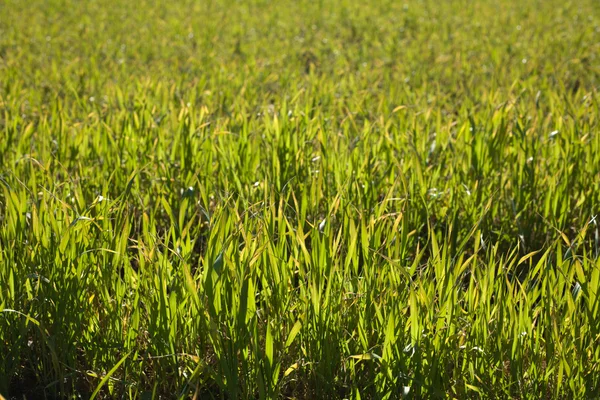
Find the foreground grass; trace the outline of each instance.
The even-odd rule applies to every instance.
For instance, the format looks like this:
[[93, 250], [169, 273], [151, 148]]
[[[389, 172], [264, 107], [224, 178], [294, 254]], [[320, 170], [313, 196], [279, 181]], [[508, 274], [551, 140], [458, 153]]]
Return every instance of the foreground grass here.
[[0, 5], [0, 375], [0, 393], [17, 396], [102, 397], [346, 398], [453, 397], [578, 398], [600, 396], [599, 232], [595, 216], [600, 210], [600, 145], [598, 101], [600, 11], [596, 2], [528, 1], [379, 1], [367, 6], [358, 1], [131, 2], [7, 1]]

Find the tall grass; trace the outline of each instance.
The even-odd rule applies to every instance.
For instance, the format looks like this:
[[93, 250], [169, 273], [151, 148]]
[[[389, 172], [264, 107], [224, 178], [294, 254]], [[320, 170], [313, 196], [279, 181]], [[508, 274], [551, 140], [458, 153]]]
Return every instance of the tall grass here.
[[599, 58], [600, 10], [594, 1], [377, 1], [367, 5], [356, 0], [201, 2], [51, 0], [46, 2], [9, 0], [0, 5], [0, 390], [6, 396], [175, 398], [465, 398], [590, 398], [600, 396], [600, 250], [597, 214], [600, 210]]

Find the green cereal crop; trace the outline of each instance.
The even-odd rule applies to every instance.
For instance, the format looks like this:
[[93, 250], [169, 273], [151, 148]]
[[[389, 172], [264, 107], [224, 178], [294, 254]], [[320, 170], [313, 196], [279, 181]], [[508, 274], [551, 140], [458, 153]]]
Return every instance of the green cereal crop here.
[[104, 0], [6, 0], [0, 3], [0, 393], [7, 398], [222, 398], [226, 399], [595, 398], [600, 396], [600, 170], [600, 6], [597, 1], [521, 0], [374, 0], [269, 1], [265, 0]]

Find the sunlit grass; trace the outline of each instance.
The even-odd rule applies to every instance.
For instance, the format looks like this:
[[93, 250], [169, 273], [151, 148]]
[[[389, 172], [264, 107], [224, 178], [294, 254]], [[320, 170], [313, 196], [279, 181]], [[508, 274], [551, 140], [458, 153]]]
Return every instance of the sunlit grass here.
[[0, 12], [0, 394], [16, 396], [180, 398], [454, 398], [592, 398], [600, 396], [600, 242], [600, 146], [598, 97], [600, 40], [600, 9], [594, 1], [379, 1], [369, 5], [356, 0], [324, 1], [96, 2], [7, 0]]

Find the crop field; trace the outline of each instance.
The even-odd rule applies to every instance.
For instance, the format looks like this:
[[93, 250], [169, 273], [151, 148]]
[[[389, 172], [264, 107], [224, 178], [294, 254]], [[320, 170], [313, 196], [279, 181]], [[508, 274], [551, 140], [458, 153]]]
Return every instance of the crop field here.
[[0, 2], [0, 392], [6, 399], [121, 398], [154, 399], [356, 399], [451, 398], [579, 399], [600, 397], [600, 3], [594, 0], [376, 0], [278, 0], [136, 0], [5, 0]]

